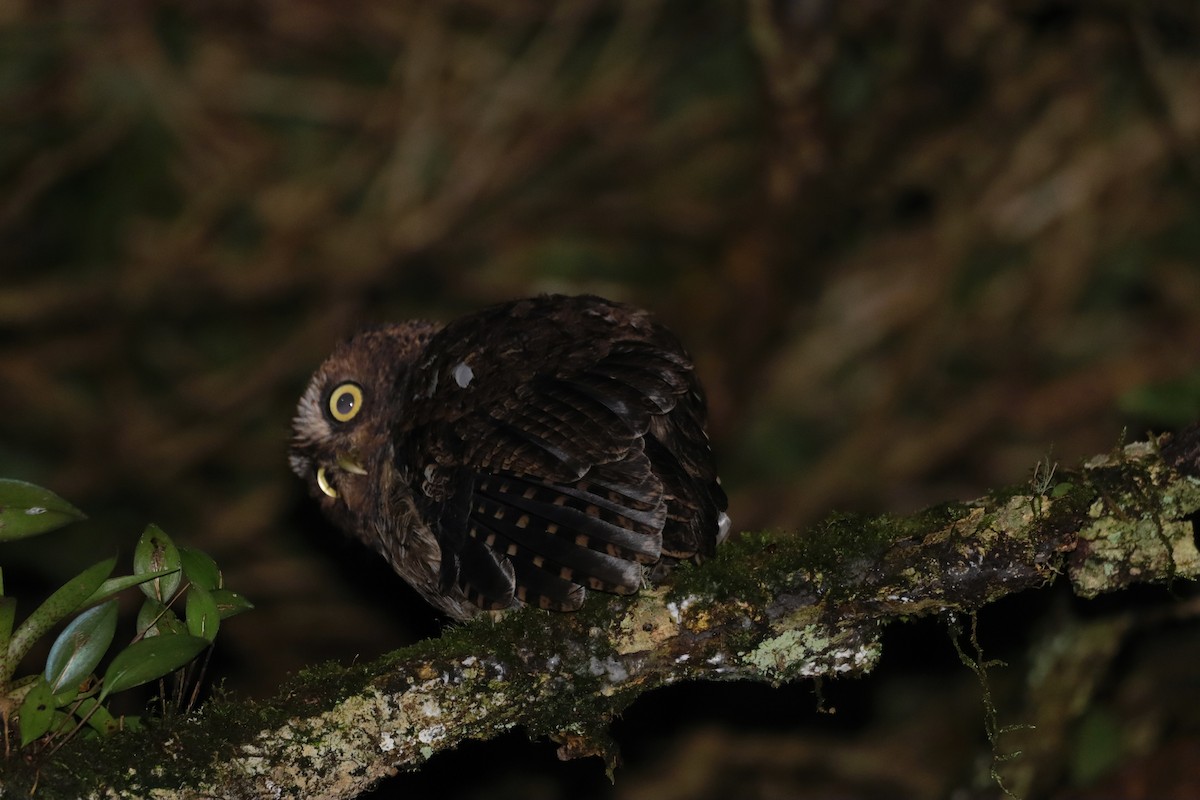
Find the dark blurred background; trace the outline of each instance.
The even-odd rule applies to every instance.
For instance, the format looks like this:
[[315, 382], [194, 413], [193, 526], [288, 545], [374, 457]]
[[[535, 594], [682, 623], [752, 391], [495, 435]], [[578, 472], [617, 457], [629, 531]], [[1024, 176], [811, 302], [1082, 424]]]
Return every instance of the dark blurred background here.
[[[0, 552], [11, 593], [38, 594], [116, 549], [126, 555], [145, 522], [158, 521], [179, 543], [207, 550], [259, 609], [227, 624], [215, 665], [227, 688], [265, 697], [285, 674], [322, 659], [367, 658], [439, 630], [442, 623], [375, 559], [319, 521], [285, 464], [294, 400], [334, 342], [366, 323], [417, 316], [444, 319], [505, 299], [542, 291], [593, 292], [652, 308], [688, 343], [709, 391], [713, 433], [737, 529], [799, 529], [829, 510], [905, 511], [1027, 480], [1043, 457], [1064, 464], [1200, 416], [1200, 6], [1194, 1], [891, 3], [868, 0], [563, 2], [322, 0], [45, 2], [0, 0], [0, 474], [45, 484], [91, 514], [90, 523]], [[551, 746], [510, 738], [443, 757], [400, 788], [436, 787], [442, 796], [603, 797], [925, 797], [987, 785], [978, 687], [932, 621], [893, 632], [880, 676], [826, 687], [839, 714], [822, 714], [811, 687], [684, 687], [643, 699], [617, 728], [630, 762], [610, 787], [597, 761], [558, 766]], [[1132, 741], [1111, 731], [1144, 730], [1114, 711], [1094, 731], [1078, 712], [1062, 737], [1058, 768], [1033, 789], [1062, 791], [1160, 754], [1195, 732], [1177, 718]], [[1004, 604], [980, 629], [1001, 649], [1026, 642], [1031, 618], [1096, 614], [1064, 598]], [[1094, 753], [1085, 735], [1099, 736], [1118, 755], [1083, 773], [1071, 753]], [[1178, 633], [1172, 659], [1195, 655], [1195, 637]], [[1147, 680], [1129, 662], [1100, 681]], [[1168, 684], [1197, 693], [1198, 671]]]

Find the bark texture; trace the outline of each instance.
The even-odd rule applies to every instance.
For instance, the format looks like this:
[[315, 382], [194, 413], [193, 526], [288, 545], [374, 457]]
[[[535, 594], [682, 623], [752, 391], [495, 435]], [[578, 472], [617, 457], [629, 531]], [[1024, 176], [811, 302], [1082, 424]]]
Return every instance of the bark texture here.
[[249, 702], [232, 696], [213, 700], [193, 718], [168, 721], [154, 731], [71, 744], [40, 763], [9, 762], [5, 785], [16, 792], [37, 778], [40, 797], [280, 798], [351, 798], [397, 770], [417, 768], [432, 755], [467, 739], [486, 739], [517, 726], [558, 741], [564, 758], [593, 754], [614, 759], [607, 723], [644, 692], [682, 680], [751, 680], [771, 683], [868, 672], [881, 656], [880, 632], [892, 621], [927, 615], [970, 612], [1007, 595], [1067, 579], [1083, 598], [1120, 590], [1134, 583], [1185, 581], [1200, 574], [1192, 520], [1200, 509], [1196, 432], [1190, 430], [1173, 439], [1137, 443], [1097, 457], [1073, 472], [1041, 464], [1028, 483], [966, 503], [949, 503], [909, 517], [833, 515], [805, 533], [744, 534], [703, 567], [679, 569], [668, 583], [631, 598], [592, 598], [578, 614], [553, 614], [529, 609], [452, 628], [443, 635], [363, 666], [323, 666], [300, 675], [268, 702]]

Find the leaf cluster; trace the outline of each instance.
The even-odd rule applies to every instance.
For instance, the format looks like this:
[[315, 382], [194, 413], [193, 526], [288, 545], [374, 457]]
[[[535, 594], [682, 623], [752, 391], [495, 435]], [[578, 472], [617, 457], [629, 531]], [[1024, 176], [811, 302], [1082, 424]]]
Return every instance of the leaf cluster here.
[[[96, 563], [62, 585], [16, 626], [17, 598], [5, 594], [0, 570], [0, 716], [6, 756], [13, 752], [11, 733], [18, 732], [20, 747], [56, 748], [76, 734], [101, 735], [139, 724], [139, 717], [114, 717], [106, 704], [110, 696], [185, 669], [212, 645], [222, 620], [253, 607], [244, 597], [224, 587], [220, 570], [212, 558], [197, 550], [179, 547], [157, 525], [148, 525], [134, 548], [132, 575], [113, 576], [115, 556]], [[41, 535], [86, 517], [77, 509], [48, 490], [21, 481], [0, 479], [0, 542]], [[119, 593], [137, 587], [143, 596], [132, 639], [114, 653], [102, 673], [96, 672], [117, 638]], [[70, 617], [51, 645], [45, 664], [39, 671], [18, 677], [15, 672], [35, 643]]]

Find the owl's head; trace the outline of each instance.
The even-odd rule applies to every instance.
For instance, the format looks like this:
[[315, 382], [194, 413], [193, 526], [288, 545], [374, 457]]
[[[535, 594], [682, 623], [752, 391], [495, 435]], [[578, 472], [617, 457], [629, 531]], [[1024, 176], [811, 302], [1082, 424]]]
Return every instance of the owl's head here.
[[414, 321], [366, 330], [339, 344], [314, 374], [300, 400], [293, 423], [293, 435], [288, 464], [332, 517], [339, 518], [347, 511], [363, 512], [379, 475], [371, 476], [390, 451], [392, 430], [401, 400], [396, 385], [438, 328], [434, 323]]

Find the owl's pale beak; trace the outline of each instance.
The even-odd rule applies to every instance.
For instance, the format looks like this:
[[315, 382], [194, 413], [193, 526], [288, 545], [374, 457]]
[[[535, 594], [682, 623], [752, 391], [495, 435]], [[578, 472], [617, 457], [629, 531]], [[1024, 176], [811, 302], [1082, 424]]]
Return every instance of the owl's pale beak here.
[[[326, 496], [336, 499], [339, 495], [338, 491], [329, 481], [326, 472], [326, 467], [321, 466], [317, 469], [316, 478], [319, 488]], [[336, 461], [337, 466], [345, 472], [358, 475], [368, 475], [367, 471], [357, 462], [345, 455], [339, 455]]]
[[346, 455], [339, 455], [337, 459], [338, 466], [347, 472], [358, 475], [368, 475], [367, 471], [359, 464]]
[[327, 481], [325, 466], [317, 468], [316, 477], [319, 489], [327, 496], [331, 498], [337, 498], [338, 494], [335, 488]]

